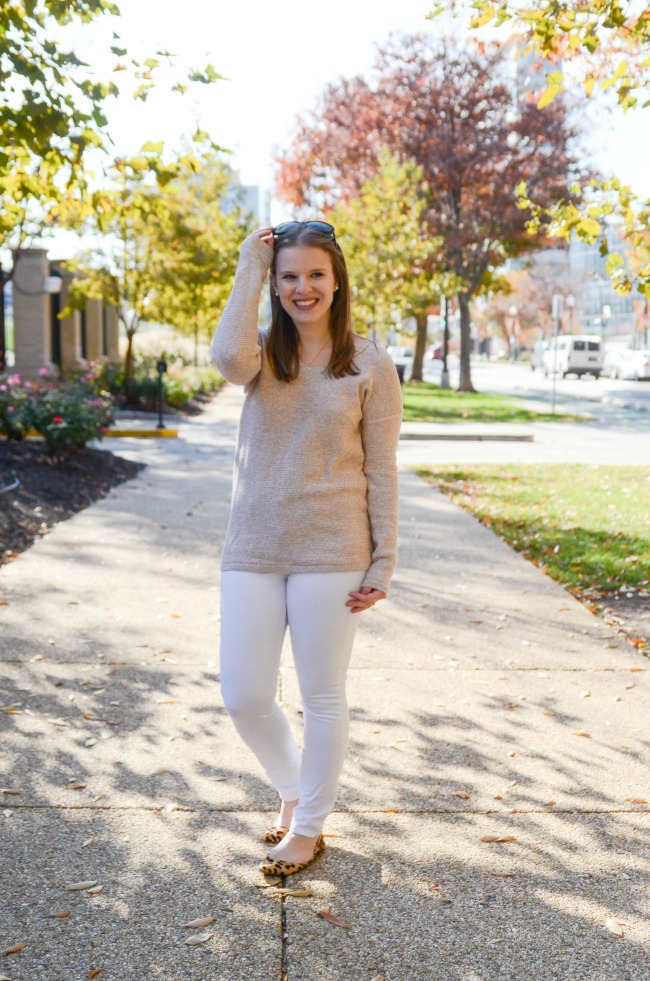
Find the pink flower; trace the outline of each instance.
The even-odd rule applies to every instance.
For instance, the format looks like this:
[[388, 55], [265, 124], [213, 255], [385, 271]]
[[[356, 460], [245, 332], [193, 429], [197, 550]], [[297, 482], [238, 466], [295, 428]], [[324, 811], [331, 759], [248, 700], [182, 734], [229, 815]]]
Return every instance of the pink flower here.
[[48, 374], [48, 368], [43, 366], [39, 368], [39, 374], [42, 378]]
[[7, 385], [11, 386], [20, 384], [20, 377], [17, 373], [13, 375], [8, 377], [7, 380]]
[[0, 384], [0, 391], [6, 391], [8, 390], [8, 386], [4, 384]]
[[61, 424], [63, 422], [63, 418], [59, 416], [54, 416], [53, 419], [53, 423], [57, 424]]
[[9, 405], [8, 407], [7, 405], [7, 413], [10, 414], [15, 412], [15, 408], [13, 405]]

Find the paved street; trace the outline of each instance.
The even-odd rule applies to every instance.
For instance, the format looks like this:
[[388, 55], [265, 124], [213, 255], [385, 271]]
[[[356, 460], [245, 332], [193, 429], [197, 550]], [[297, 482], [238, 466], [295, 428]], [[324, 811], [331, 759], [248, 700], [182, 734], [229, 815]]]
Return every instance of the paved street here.
[[[589, 403], [588, 407], [582, 404], [582, 411], [598, 411], [598, 406], [610, 406], [616, 409], [626, 405], [636, 407], [641, 410], [650, 411], [650, 383], [626, 380], [613, 379], [603, 376], [598, 379], [587, 376], [579, 379], [572, 376], [563, 379], [557, 375], [555, 383], [557, 406], [568, 407], [567, 411], [580, 411], [580, 403]], [[552, 377], [545, 378], [540, 369], [532, 371], [529, 363], [522, 361], [511, 363], [507, 361], [488, 362], [478, 359], [472, 359], [472, 376], [477, 390], [521, 397], [539, 402], [540, 411], [550, 411], [553, 385]], [[439, 362], [430, 361], [425, 365], [424, 378], [439, 384], [441, 370]], [[458, 385], [458, 358], [452, 355], [449, 361], [450, 379], [452, 386]], [[650, 428], [650, 420], [645, 420], [646, 425]]]
[[[328, 823], [325, 856], [290, 884], [312, 892], [303, 898], [258, 888], [263, 830], [275, 807], [274, 797], [224, 712], [218, 689], [218, 558], [227, 520], [232, 456], [241, 393], [227, 387], [201, 417], [183, 423], [179, 440], [109, 440], [107, 447], [149, 465], [138, 477], [52, 531], [0, 574], [0, 776], [3, 855], [0, 912], [0, 950], [26, 945], [3, 959], [0, 972], [14, 981], [128, 981], [155, 977], [167, 981], [503, 981], [637, 981], [650, 976], [650, 746], [648, 730], [649, 661], [487, 529], [404, 468], [401, 474], [400, 562], [390, 598], [362, 621], [350, 675], [351, 741], [338, 807]], [[399, 452], [403, 464], [424, 453], [528, 452], [544, 444], [536, 426], [534, 443], [405, 442]], [[281, 676], [280, 698], [299, 735], [302, 716], [288, 650]], [[350, 926], [346, 929], [318, 916], [326, 910]], [[204, 927], [183, 928], [195, 918], [214, 920]], [[196, 934], [210, 936], [194, 947], [184, 942]]]

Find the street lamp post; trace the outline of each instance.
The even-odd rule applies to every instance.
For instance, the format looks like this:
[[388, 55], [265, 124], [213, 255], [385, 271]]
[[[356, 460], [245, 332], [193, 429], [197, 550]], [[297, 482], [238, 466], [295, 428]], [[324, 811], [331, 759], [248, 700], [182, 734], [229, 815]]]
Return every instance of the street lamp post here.
[[568, 329], [570, 333], [575, 333], [575, 315], [576, 299], [573, 294], [568, 294], [565, 298], [565, 303], [568, 310]]
[[603, 305], [601, 310], [602, 322], [602, 336], [604, 342], [606, 338], [609, 321], [612, 315], [611, 306], [607, 304]]
[[167, 362], [163, 359], [159, 359], [156, 365], [158, 376], [158, 401], [159, 417], [156, 429], [164, 429], [163, 410], [164, 393], [163, 380], [163, 375], [167, 370]]

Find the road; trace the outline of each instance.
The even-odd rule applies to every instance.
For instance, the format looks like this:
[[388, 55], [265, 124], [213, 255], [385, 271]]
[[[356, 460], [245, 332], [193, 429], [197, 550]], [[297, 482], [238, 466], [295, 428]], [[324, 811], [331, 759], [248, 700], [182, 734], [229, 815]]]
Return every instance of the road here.
[[[612, 406], [616, 408], [627, 407], [642, 411], [650, 411], [650, 383], [612, 379], [604, 377], [597, 379], [587, 376], [580, 379], [570, 376], [566, 378], [556, 377], [556, 402], [563, 407], [576, 403], [589, 402], [591, 406], [582, 408], [595, 413], [595, 406]], [[528, 362], [489, 362], [476, 359], [472, 363], [472, 376], [475, 387], [480, 391], [517, 396], [551, 405], [553, 381], [551, 377], [545, 378], [541, 370], [532, 371]], [[430, 362], [425, 368], [425, 379], [436, 383], [440, 381], [441, 367], [440, 362]], [[453, 357], [449, 361], [451, 387], [458, 384], [458, 359]]]

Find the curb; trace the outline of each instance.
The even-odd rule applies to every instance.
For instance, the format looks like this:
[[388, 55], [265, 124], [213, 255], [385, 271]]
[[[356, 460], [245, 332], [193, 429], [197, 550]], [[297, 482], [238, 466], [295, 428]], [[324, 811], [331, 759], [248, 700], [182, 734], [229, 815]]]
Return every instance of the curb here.
[[104, 434], [103, 438], [177, 438], [179, 430], [164, 428], [162, 429], [120, 429], [110, 430]]
[[400, 433], [400, 441], [495, 441], [518, 442], [534, 442], [534, 435], [529, 433], [519, 434], [501, 434], [497, 433], [491, 434], [465, 433], [407, 433]]

